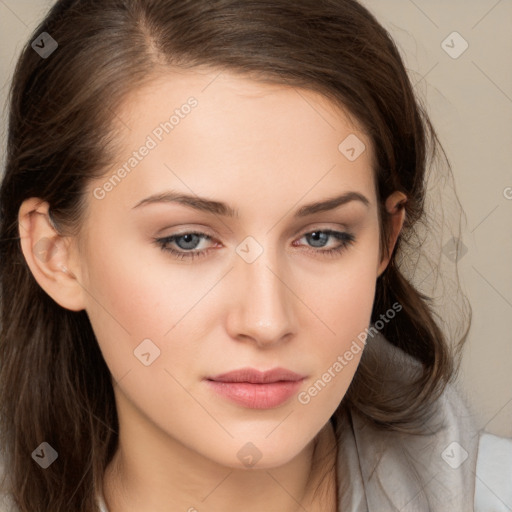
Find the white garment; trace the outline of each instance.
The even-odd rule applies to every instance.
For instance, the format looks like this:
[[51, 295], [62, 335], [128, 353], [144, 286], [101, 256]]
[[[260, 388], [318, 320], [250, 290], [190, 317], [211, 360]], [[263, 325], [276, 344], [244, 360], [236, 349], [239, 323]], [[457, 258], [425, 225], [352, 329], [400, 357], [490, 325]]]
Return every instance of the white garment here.
[[476, 472], [475, 507], [475, 512], [508, 512], [512, 511], [512, 438], [504, 438], [485, 432], [481, 432], [479, 440], [479, 448]]

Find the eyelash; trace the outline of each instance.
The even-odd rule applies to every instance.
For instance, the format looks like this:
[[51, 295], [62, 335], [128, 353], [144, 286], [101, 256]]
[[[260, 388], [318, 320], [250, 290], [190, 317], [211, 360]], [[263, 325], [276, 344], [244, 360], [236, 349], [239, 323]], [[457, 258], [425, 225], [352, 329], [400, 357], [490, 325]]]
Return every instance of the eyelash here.
[[[168, 247], [168, 245], [178, 239], [188, 235], [196, 235], [208, 240], [213, 238], [206, 234], [199, 232], [185, 232], [178, 234], [172, 235], [168, 237], [154, 239], [155, 244], [163, 251], [170, 254], [174, 257], [181, 260], [194, 260], [195, 258], [207, 256], [211, 249], [206, 249], [198, 251], [179, 251]], [[307, 248], [308, 252], [319, 253], [326, 256], [334, 257], [341, 253], [355, 242], [355, 236], [347, 232], [341, 232], [328, 229], [323, 230], [316, 230], [309, 232], [303, 234], [300, 238], [315, 233], [324, 233], [340, 240], [341, 245], [333, 249], [321, 250], [316, 250], [312, 248]]]

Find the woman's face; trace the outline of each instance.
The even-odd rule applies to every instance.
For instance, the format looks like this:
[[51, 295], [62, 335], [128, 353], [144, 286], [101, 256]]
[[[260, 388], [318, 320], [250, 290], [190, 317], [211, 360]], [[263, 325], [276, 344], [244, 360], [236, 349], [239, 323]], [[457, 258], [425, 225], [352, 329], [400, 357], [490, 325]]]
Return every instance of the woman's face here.
[[[271, 467], [286, 463], [304, 449], [327, 422], [343, 398], [358, 366], [363, 345], [357, 338], [369, 324], [377, 277], [382, 269], [379, 259], [379, 226], [375, 190], [371, 166], [370, 141], [322, 96], [305, 90], [258, 83], [229, 73], [193, 71], [171, 74], [132, 95], [117, 113], [123, 150], [104, 178], [91, 183], [78, 276], [84, 289], [85, 307], [107, 364], [113, 374], [121, 430], [160, 441], [177, 442], [182, 447], [222, 465]], [[262, 372], [278, 368], [297, 374], [294, 378], [278, 372], [268, 378], [274, 383], [248, 383], [252, 376], [245, 371], [222, 382], [210, 380], [225, 373], [247, 368]]]

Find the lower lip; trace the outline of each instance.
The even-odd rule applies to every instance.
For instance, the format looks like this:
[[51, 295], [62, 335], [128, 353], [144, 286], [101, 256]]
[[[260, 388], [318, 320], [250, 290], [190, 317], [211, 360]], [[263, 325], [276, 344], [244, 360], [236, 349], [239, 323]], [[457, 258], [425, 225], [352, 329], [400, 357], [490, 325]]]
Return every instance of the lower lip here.
[[303, 379], [296, 381], [284, 381], [261, 384], [242, 382], [222, 382], [207, 380], [211, 388], [219, 394], [242, 406], [254, 409], [268, 409], [276, 407], [284, 403], [295, 394], [296, 394], [303, 380]]

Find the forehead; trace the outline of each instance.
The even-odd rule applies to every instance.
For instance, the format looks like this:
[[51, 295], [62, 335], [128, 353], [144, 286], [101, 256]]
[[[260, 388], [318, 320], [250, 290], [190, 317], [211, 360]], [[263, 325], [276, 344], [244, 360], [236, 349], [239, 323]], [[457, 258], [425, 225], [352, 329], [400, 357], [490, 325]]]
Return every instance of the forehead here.
[[279, 84], [267, 83], [219, 70], [171, 70], [129, 94], [116, 113], [120, 150], [112, 166], [94, 186], [104, 183], [120, 169], [124, 168], [123, 177], [112, 187], [104, 202], [116, 201], [126, 210], [145, 196], [171, 189], [199, 195], [212, 196], [239, 208], [241, 203], [264, 201], [283, 206], [295, 204], [307, 194], [309, 201], [334, 195], [335, 188], [342, 192], [356, 189], [369, 195], [374, 188], [370, 140], [361, 128], [339, 108], [318, 92]]
[[364, 130], [354, 117], [319, 92], [287, 85], [256, 80], [237, 73], [202, 67], [185, 70], [172, 67], [168, 73], [160, 74], [143, 86], [133, 91], [127, 95], [118, 112], [117, 118], [130, 132], [135, 124], [149, 129], [147, 122], [160, 122], [167, 119], [191, 97], [198, 99], [199, 107], [195, 112], [201, 112], [202, 116], [194, 116], [204, 123], [211, 115], [235, 113], [241, 121], [246, 121], [249, 115], [255, 122], [263, 117], [268, 125], [291, 124], [297, 120], [307, 121], [310, 117], [315, 122], [309, 123], [312, 131], [324, 124], [323, 128], [338, 131], [345, 129], [355, 133], [359, 131], [364, 137]]

